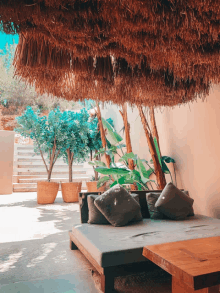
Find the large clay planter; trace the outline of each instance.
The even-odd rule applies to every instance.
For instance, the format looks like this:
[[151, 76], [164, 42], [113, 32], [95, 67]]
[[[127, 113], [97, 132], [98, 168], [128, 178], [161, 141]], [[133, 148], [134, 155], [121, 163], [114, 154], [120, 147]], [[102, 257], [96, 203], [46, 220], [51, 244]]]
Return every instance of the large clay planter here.
[[97, 189], [97, 182], [99, 181], [89, 181], [91, 182], [86, 182], [87, 188], [87, 192], [104, 192], [106, 187], [105, 185]]
[[80, 193], [81, 191], [82, 182], [69, 182], [67, 183], [61, 183], [62, 196], [65, 203], [66, 202], [78, 202], [79, 191]]
[[55, 200], [58, 192], [59, 187], [59, 183], [53, 182], [38, 182], [37, 185], [37, 203], [40, 204], [50, 204], [54, 203]]

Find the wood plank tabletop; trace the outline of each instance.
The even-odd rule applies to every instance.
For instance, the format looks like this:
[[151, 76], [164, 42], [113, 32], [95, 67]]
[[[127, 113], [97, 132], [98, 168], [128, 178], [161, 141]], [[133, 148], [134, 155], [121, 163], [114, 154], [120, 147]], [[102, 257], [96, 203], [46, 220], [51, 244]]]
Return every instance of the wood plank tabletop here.
[[176, 242], [167, 243], [156, 245], [145, 246], [143, 250], [143, 256], [150, 260], [162, 268], [176, 278], [179, 279], [196, 290], [220, 284], [220, 236], [214, 237], [196, 239]]

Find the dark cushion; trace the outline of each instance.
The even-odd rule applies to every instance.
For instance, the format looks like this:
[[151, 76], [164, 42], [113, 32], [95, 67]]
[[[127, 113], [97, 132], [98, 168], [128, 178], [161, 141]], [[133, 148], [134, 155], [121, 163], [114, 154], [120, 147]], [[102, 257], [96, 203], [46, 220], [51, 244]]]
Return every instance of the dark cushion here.
[[101, 213], [95, 205], [94, 202], [97, 197], [99, 197], [99, 195], [88, 195], [87, 199], [88, 205], [88, 223], [91, 224], [110, 224], [103, 214]]
[[[168, 217], [158, 210], [155, 206], [156, 202], [158, 199], [161, 193], [156, 193], [152, 192], [154, 193], [147, 193], [146, 196], [147, 203], [150, 216], [151, 219], [168, 219]], [[189, 213], [187, 216], [194, 216], [194, 211], [192, 206]], [[188, 191], [182, 190], [181, 190], [182, 192], [188, 196], [190, 196], [189, 195]]]
[[[190, 216], [194, 216], [195, 215], [194, 212], [193, 205], [190, 209], [190, 211], [188, 215], [188, 218]], [[189, 192], [187, 191], [182, 191], [188, 196], [189, 196]]]
[[148, 193], [147, 195], [146, 193], [146, 198], [149, 212], [151, 220], [152, 219], [166, 219], [168, 218], [155, 207], [155, 203], [156, 203], [161, 193]]
[[94, 202], [95, 205], [105, 217], [112, 225], [116, 227], [123, 226], [131, 222], [140, 210], [140, 206], [137, 202], [121, 185], [118, 184], [108, 190], [101, 195], [96, 198]]
[[157, 201], [156, 200], [155, 206], [158, 210], [169, 218], [175, 220], [181, 220], [186, 218], [190, 212], [194, 200], [192, 199], [183, 192], [181, 191], [175, 186], [171, 183], [168, 183], [163, 190]]
[[[108, 220], [105, 217], [99, 210], [95, 205], [94, 202], [97, 197], [99, 197], [99, 195], [95, 195], [91, 194], [92, 195], [88, 195], [87, 199], [88, 205], [88, 223], [91, 224], [110, 224]], [[132, 222], [139, 221], [143, 220], [141, 210], [141, 208], [134, 217], [132, 221]], [[131, 195], [138, 203], [139, 205], [139, 195], [137, 194], [131, 194]]]

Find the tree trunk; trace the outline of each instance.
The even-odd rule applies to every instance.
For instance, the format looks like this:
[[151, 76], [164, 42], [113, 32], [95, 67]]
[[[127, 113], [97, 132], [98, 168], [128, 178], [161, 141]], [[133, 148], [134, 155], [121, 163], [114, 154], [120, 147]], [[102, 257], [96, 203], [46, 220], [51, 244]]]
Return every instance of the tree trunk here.
[[152, 105], [150, 108], [150, 113], [151, 127], [151, 131], [154, 139], [155, 136], [157, 140], [157, 141], [160, 154], [161, 157], [161, 153], [159, 141], [159, 137], [156, 124], [154, 111], [154, 107]]
[[143, 110], [141, 106], [137, 106], [141, 119], [142, 123], [145, 133], [150, 151], [152, 158], [154, 166], [156, 177], [159, 189], [163, 189], [165, 187], [166, 183], [165, 176], [162, 170], [156, 151], [152, 135], [150, 131], [150, 129], [145, 116], [143, 112]]
[[[94, 170], [95, 176], [95, 181], [98, 181], [98, 172]], [[99, 159], [98, 156], [95, 156], [95, 159], [98, 160]], [[98, 151], [96, 149], [95, 153], [96, 155]]]
[[72, 162], [71, 153], [70, 149], [67, 149], [68, 160], [69, 174], [69, 182], [72, 182]]
[[[103, 148], [106, 149], [107, 144], [106, 141], [104, 129], [101, 116], [101, 113], [98, 101], [96, 101], [97, 112], [97, 116], [99, 124], [99, 128], [101, 137], [102, 143]], [[106, 163], [107, 167], [110, 168], [111, 159], [110, 156], [105, 153]]]
[[[122, 116], [124, 124], [125, 130], [125, 137], [126, 143], [127, 153], [131, 153], [132, 152], [132, 148], [130, 136], [130, 124], [128, 123], [127, 114], [127, 103], [124, 103], [123, 108], [122, 106], [123, 110], [121, 111], [119, 111]], [[128, 166], [130, 170], [134, 170], [134, 161], [132, 159], [128, 159]]]

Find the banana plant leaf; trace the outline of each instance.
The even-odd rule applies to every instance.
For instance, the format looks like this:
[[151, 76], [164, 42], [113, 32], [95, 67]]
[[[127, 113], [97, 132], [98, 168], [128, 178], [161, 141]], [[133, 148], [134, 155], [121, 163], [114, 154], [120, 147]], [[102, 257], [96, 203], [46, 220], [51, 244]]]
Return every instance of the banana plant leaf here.
[[103, 118], [102, 117], [102, 121], [104, 129], [107, 129], [107, 133], [106, 136], [108, 140], [111, 144], [115, 145], [122, 141], [123, 139], [115, 130], [110, 123]]
[[162, 155], [161, 160], [167, 163], [175, 163], [175, 160], [172, 158], [168, 156], [163, 156]]
[[134, 156], [133, 152], [129, 153], [127, 153], [120, 158], [119, 161], [120, 162], [124, 161], [128, 162], [128, 159], [134, 159], [135, 158], [135, 154]]
[[160, 165], [162, 166], [161, 158], [158, 144], [156, 137], [154, 137], [154, 142], [156, 150]]
[[124, 175], [129, 174], [130, 171], [123, 168], [96, 168], [95, 171], [97, 171], [99, 173], [106, 175]]
[[93, 161], [88, 162], [89, 165], [93, 166], [106, 167], [106, 164], [104, 162], [95, 160]]
[[101, 178], [100, 178], [97, 183], [97, 188], [99, 188], [103, 186], [104, 184], [110, 180], [109, 176], [105, 176]]

